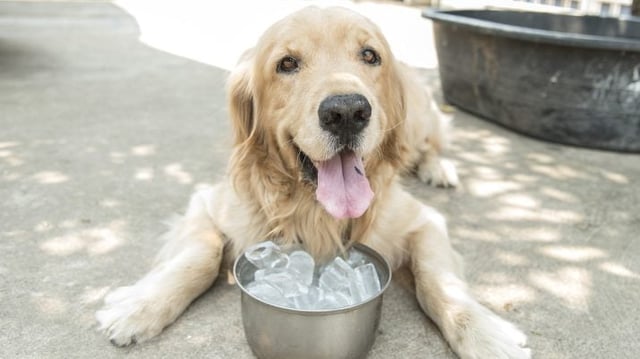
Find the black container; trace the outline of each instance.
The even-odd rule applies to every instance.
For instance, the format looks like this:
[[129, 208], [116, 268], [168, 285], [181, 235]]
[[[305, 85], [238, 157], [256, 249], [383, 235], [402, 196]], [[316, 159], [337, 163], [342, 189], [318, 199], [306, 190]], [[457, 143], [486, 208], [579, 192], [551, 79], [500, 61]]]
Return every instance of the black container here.
[[432, 19], [441, 80], [445, 99], [456, 106], [524, 134], [560, 143], [617, 151], [640, 152], [640, 21], [592, 16], [578, 16], [528, 12], [482, 10], [444, 11], [424, 10], [423, 17]]

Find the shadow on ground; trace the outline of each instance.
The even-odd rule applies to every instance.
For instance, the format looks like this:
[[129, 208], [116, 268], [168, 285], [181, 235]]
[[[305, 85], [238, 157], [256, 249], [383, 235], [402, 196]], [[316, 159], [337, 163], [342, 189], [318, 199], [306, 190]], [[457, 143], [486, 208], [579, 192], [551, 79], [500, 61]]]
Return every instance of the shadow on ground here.
[[[408, 185], [413, 191], [447, 213], [453, 242], [467, 260], [467, 273], [474, 293], [497, 312], [502, 312], [528, 330], [532, 347], [539, 357], [629, 357], [638, 349], [629, 336], [640, 329], [632, 303], [637, 300], [640, 281], [640, 266], [637, 261], [640, 245], [637, 240], [640, 218], [637, 206], [640, 201], [640, 159], [638, 155], [582, 149], [533, 140], [456, 110], [454, 115], [455, 137], [451, 152], [463, 181], [462, 187], [450, 194], [424, 189], [416, 180], [409, 180]], [[438, 89], [436, 71], [423, 70], [423, 76]]]

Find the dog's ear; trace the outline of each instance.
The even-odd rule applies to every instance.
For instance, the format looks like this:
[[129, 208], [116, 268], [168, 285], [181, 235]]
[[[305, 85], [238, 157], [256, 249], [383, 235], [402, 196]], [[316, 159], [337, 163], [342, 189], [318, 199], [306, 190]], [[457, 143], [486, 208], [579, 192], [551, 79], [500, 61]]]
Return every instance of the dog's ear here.
[[254, 90], [252, 77], [253, 51], [249, 50], [242, 56], [240, 61], [228, 78], [227, 86], [228, 106], [235, 136], [234, 143], [237, 145], [243, 143], [250, 137], [255, 125], [254, 112]]

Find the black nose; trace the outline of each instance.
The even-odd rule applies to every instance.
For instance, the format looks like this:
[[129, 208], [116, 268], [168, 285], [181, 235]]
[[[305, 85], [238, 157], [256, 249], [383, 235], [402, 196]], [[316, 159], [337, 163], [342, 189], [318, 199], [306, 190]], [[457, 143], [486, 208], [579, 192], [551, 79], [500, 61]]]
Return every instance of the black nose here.
[[326, 98], [322, 101], [318, 109], [318, 112], [321, 128], [347, 141], [351, 141], [352, 138], [366, 127], [371, 116], [371, 107], [367, 99], [363, 96], [359, 94], [346, 94], [342, 95], [333, 95]]

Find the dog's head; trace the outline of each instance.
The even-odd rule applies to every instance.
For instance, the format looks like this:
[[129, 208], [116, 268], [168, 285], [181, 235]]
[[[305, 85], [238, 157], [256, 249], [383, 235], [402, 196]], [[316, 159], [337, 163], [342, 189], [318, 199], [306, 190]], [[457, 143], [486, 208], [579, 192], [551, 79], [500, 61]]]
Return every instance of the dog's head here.
[[267, 30], [253, 49], [246, 53], [229, 80], [229, 96], [230, 112], [235, 132], [236, 151], [241, 159], [261, 162], [253, 165], [268, 170], [273, 182], [278, 175], [315, 185], [316, 197], [330, 214], [337, 218], [354, 218], [364, 214], [374, 196], [368, 177], [375, 176], [383, 164], [394, 166], [400, 163], [400, 128], [405, 117], [402, 84], [398, 74], [398, 67], [386, 41], [377, 27], [367, 19], [347, 9], [337, 8], [322, 9], [311, 7], [299, 11], [279, 21]]

